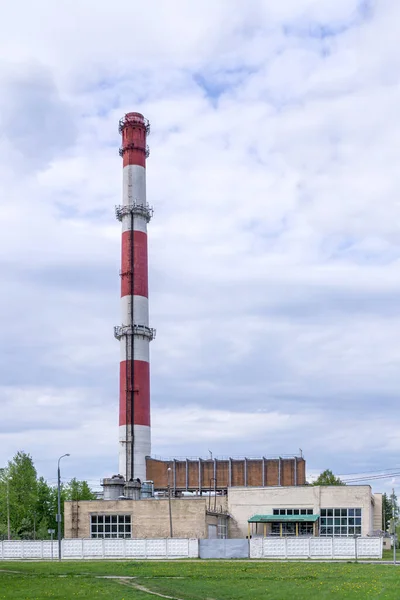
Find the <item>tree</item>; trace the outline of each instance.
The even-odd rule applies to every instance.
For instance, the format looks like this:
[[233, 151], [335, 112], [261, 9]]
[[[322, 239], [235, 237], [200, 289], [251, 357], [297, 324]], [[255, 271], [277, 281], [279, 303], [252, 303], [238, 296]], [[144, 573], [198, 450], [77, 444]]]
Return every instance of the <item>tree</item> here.
[[96, 500], [96, 494], [91, 491], [86, 481], [80, 481], [75, 478], [73, 478], [67, 485], [65, 488], [65, 496], [64, 500], [70, 501], [87, 500]]
[[[57, 528], [56, 516], [57, 512], [57, 488], [49, 485], [44, 479], [43, 477], [39, 477], [37, 484], [37, 504], [38, 526], [38, 538], [40, 534], [40, 539], [45, 539], [49, 537], [47, 531], [49, 528], [53, 529]], [[64, 493], [63, 485], [61, 488], [61, 499], [63, 499]]]
[[[382, 513], [383, 529], [392, 533], [394, 532], [394, 527], [396, 526], [399, 515], [399, 507], [397, 499], [397, 496], [392, 494], [389, 497], [385, 492], [382, 497]], [[394, 504], [394, 524], [393, 521], [393, 502]]]
[[[1, 496], [4, 497], [4, 492], [8, 495], [8, 499], [10, 510], [10, 521], [12, 537], [17, 537], [28, 538], [33, 537], [33, 533], [35, 526], [36, 514], [35, 514], [37, 491], [37, 474], [31, 456], [24, 452], [18, 452], [2, 472], [2, 491]], [[2, 511], [2, 523], [4, 523], [4, 511]]]
[[322, 486], [345, 485], [345, 484], [340, 478], [336, 477], [330, 469], [327, 469], [321, 473], [316, 480], [312, 485], [317, 486]]
[[[56, 517], [57, 511], [57, 487], [49, 485], [43, 477], [38, 478], [33, 462], [32, 457], [24, 452], [18, 452], [5, 468], [0, 470], [0, 540], [8, 537], [7, 516], [7, 507], [9, 507], [10, 516], [11, 534], [11, 539], [44, 539], [49, 538], [48, 529], [57, 529]], [[91, 500], [96, 498], [95, 494], [91, 491], [87, 482], [74, 479], [65, 485], [61, 484], [61, 511], [63, 515], [64, 500]]]
[[[388, 531], [391, 523], [392, 517], [392, 500], [390, 496], [389, 498], [385, 492], [382, 497], [382, 519], [383, 529], [384, 531]], [[398, 512], [398, 507], [397, 510]]]

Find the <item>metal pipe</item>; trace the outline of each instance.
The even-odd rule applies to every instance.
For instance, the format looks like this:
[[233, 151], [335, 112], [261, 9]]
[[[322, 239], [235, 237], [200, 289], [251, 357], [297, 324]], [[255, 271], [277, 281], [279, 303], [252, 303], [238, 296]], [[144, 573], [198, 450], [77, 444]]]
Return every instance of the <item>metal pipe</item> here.
[[265, 487], [265, 459], [263, 456], [262, 461], [262, 487]]
[[168, 476], [168, 494], [169, 512], [169, 516], [170, 534], [170, 538], [174, 537], [173, 536], [172, 514], [171, 499], [171, 495], [170, 476], [171, 469], [169, 466], [167, 470]]
[[279, 458], [278, 467], [278, 486], [281, 486], [281, 464], [282, 460], [280, 456]]
[[199, 494], [202, 495], [202, 485], [201, 468], [201, 458], [199, 458], [198, 461], [198, 470], [199, 488]]

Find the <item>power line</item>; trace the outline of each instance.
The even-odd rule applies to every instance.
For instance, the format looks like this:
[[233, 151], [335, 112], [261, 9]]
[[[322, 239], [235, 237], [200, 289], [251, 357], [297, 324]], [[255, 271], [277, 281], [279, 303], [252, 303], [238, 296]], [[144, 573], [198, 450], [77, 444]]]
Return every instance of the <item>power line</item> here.
[[359, 476], [369, 473], [377, 473], [375, 474], [384, 473], [392, 470], [396, 470], [395, 471], [400, 469], [400, 465], [396, 467], [392, 468], [386, 468], [376, 469], [372, 471], [369, 471], [355, 472], [338, 474], [338, 477], [344, 477], [352, 475], [361, 475]]

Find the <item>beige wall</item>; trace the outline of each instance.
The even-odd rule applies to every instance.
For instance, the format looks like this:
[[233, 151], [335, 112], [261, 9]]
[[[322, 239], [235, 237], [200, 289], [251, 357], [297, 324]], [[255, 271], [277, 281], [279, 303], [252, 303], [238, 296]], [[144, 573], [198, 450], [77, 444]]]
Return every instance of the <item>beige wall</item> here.
[[[305, 486], [303, 487], [250, 488], [229, 488], [228, 493], [228, 510], [232, 518], [230, 523], [231, 537], [245, 537], [247, 533], [247, 520], [255, 514], [272, 514], [274, 508], [312, 508], [315, 514], [319, 514], [321, 508], [362, 508], [362, 536], [366, 535], [374, 528], [373, 523], [378, 521], [378, 517], [374, 518], [374, 499], [372, 495], [370, 486]], [[378, 515], [382, 510], [378, 508]]]
[[[228, 521], [228, 536], [232, 538], [246, 537], [248, 532], [247, 520], [255, 514], [272, 514], [274, 508], [312, 508], [315, 514], [319, 514], [321, 508], [362, 508], [362, 536], [368, 535], [372, 530], [381, 529], [382, 499], [380, 493], [373, 496], [369, 486], [306, 486], [300, 487], [240, 488], [229, 488], [227, 497], [217, 497], [217, 509], [228, 510], [230, 517]], [[132, 518], [132, 536], [138, 538], [163, 538], [169, 536], [169, 523], [168, 498], [156, 499], [113, 501], [95, 501], [69, 502], [65, 503], [65, 537], [90, 537], [90, 514], [130, 514]], [[208, 534], [208, 524], [215, 521], [205, 513], [208, 506], [208, 497], [189, 497], [171, 500], [174, 537], [192, 538], [205, 538]]]
[[[65, 502], [65, 538], [75, 537], [86, 538], [90, 537], [90, 514], [130, 514], [132, 521], [132, 537], [139, 538], [162, 538], [169, 537], [170, 532], [168, 498], [155, 499], [112, 501], [99, 500], [95, 501]], [[193, 538], [207, 538], [207, 524], [209, 520], [206, 516], [206, 510], [209, 500], [205, 497], [192, 497], [190, 498], [171, 499], [171, 506], [174, 537]], [[217, 498], [217, 505], [226, 504], [225, 498]]]

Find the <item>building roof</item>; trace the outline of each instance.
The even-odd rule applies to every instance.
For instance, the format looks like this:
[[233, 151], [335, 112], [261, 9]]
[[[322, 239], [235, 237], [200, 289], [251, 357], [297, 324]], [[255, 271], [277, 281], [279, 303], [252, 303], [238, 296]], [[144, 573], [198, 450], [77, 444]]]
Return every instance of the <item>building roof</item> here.
[[282, 522], [315, 522], [319, 519], [319, 515], [254, 515], [248, 521], [249, 523], [253, 523]]

